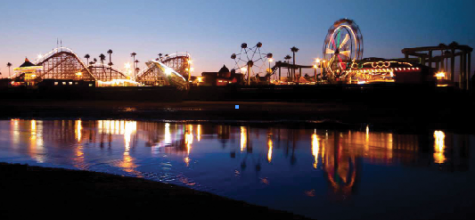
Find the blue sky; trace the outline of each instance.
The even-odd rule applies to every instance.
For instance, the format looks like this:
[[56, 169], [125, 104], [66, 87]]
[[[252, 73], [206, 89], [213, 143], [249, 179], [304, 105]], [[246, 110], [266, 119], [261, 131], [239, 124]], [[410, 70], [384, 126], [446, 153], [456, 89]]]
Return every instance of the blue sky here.
[[322, 45], [328, 29], [333, 22], [341, 18], [349, 18], [355, 20], [361, 29], [364, 39], [364, 57], [402, 58], [401, 48], [409, 47], [430, 46], [455, 41], [475, 48], [475, 0], [409, 0], [394, 1], [388, 0], [341, 0], [337, 1], [303, 0], [286, 1], [274, 0], [246, 1], [190, 0], [162, 1], [142, 0], [126, 1], [96, 0], [72, 1], [40, 0], [34, 1], [25, 0], [21, 1], [3, 1], [0, 5], [0, 72], [9, 72], [5, 64], [10, 61], [16, 66], [21, 64], [25, 56], [34, 59], [39, 53], [46, 53], [55, 47], [57, 38], [62, 39], [63, 45], [71, 48], [81, 57], [88, 53], [94, 58], [110, 49], [114, 50], [113, 61], [120, 69], [124, 63], [131, 60], [130, 53], [136, 52], [143, 68], [144, 61], [156, 58], [158, 53], [168, 53], [187, 51], [193, 55], [196, 75], [204, 71], [216, 71], [224, 64], [230, 67], [235, 66], [229, 55], [239, 52], [241, 43], [246, 42], [251, 46], [259, 41], [263, 43], [263, 51], [273, 53], [276, 60], [280, 60], [287, 54], [291, 54], [289, 49], [293, 46], [300, 48], [297, 56], [297, 63], [310, 65], [314, 58], [322, 56]]

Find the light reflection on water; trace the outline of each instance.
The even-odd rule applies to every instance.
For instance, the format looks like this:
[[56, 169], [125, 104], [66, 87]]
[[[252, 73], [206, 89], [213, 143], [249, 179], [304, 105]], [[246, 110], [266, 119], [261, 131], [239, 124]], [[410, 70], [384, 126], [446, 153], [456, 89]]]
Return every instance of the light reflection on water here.
[[[291, 211], [320, 219], [343, 219], [352, 213], [370, 216], [369, 212], [355, 207], [371, 204], [380, 197], [377, 192], [395, 197], [418, 188], [418, 183], [404, 180], [408, 175], [415, 179], [425, 177], [424, 181], [433, 181], [434, 186], [452, 172], [451, 178], [465, 178], [466, 184], [459, 186], [461, 190], [473, 183], [473, 171], [472, 167], [473, 153], [470, 144], [473, 136], [448, 133], [439, 130], [414, 134], [371, 131], [368, 125], [359, 130], [334, 130], [318, 129], [318, 125], [308, 128], [294, 129], [282, 126], [212, 124], [208, 123], [199, 124], [167, 123], [115, 120], [84, 121], [80, 120], [58, 120], [50, 121], [13, 119], [9, 121], [0, 121], [0, 161], [88, 170], [133, 176], [183, 185], [258, 204]], [[394, 199], [386, 202], [394, 206], [407, 202]], [[429, 193], [420, 195], [432, 200], [434, 196]], [[399, 184], [404, 188], [394, 189]], [[384, 191], [391, 188], [392, 192]]]

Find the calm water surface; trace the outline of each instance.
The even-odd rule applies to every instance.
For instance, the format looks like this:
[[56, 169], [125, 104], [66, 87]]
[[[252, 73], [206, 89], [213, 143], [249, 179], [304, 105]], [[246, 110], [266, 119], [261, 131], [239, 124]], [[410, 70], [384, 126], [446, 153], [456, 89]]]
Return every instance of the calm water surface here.
[[473, 207], [475, 195], [474, 160], [474, 136], [440, 131], [423, 131], [417, 134], [372, 131], [365, 126], [358, 130], [330, 130], [320, 129], [318, 124], [297, 128], [269, 124], [249, 125], [238, 125], [203, 123], [199, 124], [106, 120], [91, 121], [71, 120], [13, 120], [0, 121], [0, 161], [44, 166], [80, 169], [132, 176], [181, 185], [256, 204], [289, 211], [319, 219], [343, 219], [352, 218], [369, 219], [414, 218], [427, 219], [444, 216], [464, 218], [462, 214], [456, 214], [460, 208]]

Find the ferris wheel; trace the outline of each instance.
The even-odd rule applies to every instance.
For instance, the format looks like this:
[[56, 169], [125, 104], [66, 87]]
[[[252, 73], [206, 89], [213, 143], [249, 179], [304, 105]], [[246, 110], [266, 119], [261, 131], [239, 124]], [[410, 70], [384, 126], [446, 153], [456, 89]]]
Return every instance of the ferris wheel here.
[[346, 76], [349, 70], [357, 67], [357, 61], [363, 58], [363, 37], [357, 24], [353, 20], [347, 19], [341, 19], [337, 21], [329, 28], [328, 33], [324, 42], [323, 51], [323, 58], [328, 61], [326, 68], [327, 72], [337, 78]]
[[258, 42], [254, 47], [249, 48], [247, 43], [241, 43], [241, 50], [238, 54], [234, 53], [230, 56], [235, 62], [234, 70], [244, 74], [247, 79], [249, 79], [249, 76], [253, 76], [261, 74], [265, 75], [266, 71], [267, 61], [273, 57], [272, 53], [261, 53], [262, 42]]

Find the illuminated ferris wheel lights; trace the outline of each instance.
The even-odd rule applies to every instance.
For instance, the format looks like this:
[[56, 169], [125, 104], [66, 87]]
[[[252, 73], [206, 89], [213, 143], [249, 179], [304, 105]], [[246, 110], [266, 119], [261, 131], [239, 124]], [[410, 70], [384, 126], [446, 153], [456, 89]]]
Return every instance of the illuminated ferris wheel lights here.
[[242, 73], [245, 73], [247, 70], [247, 68], [245, 67], [243, 67], [240, 69]]

